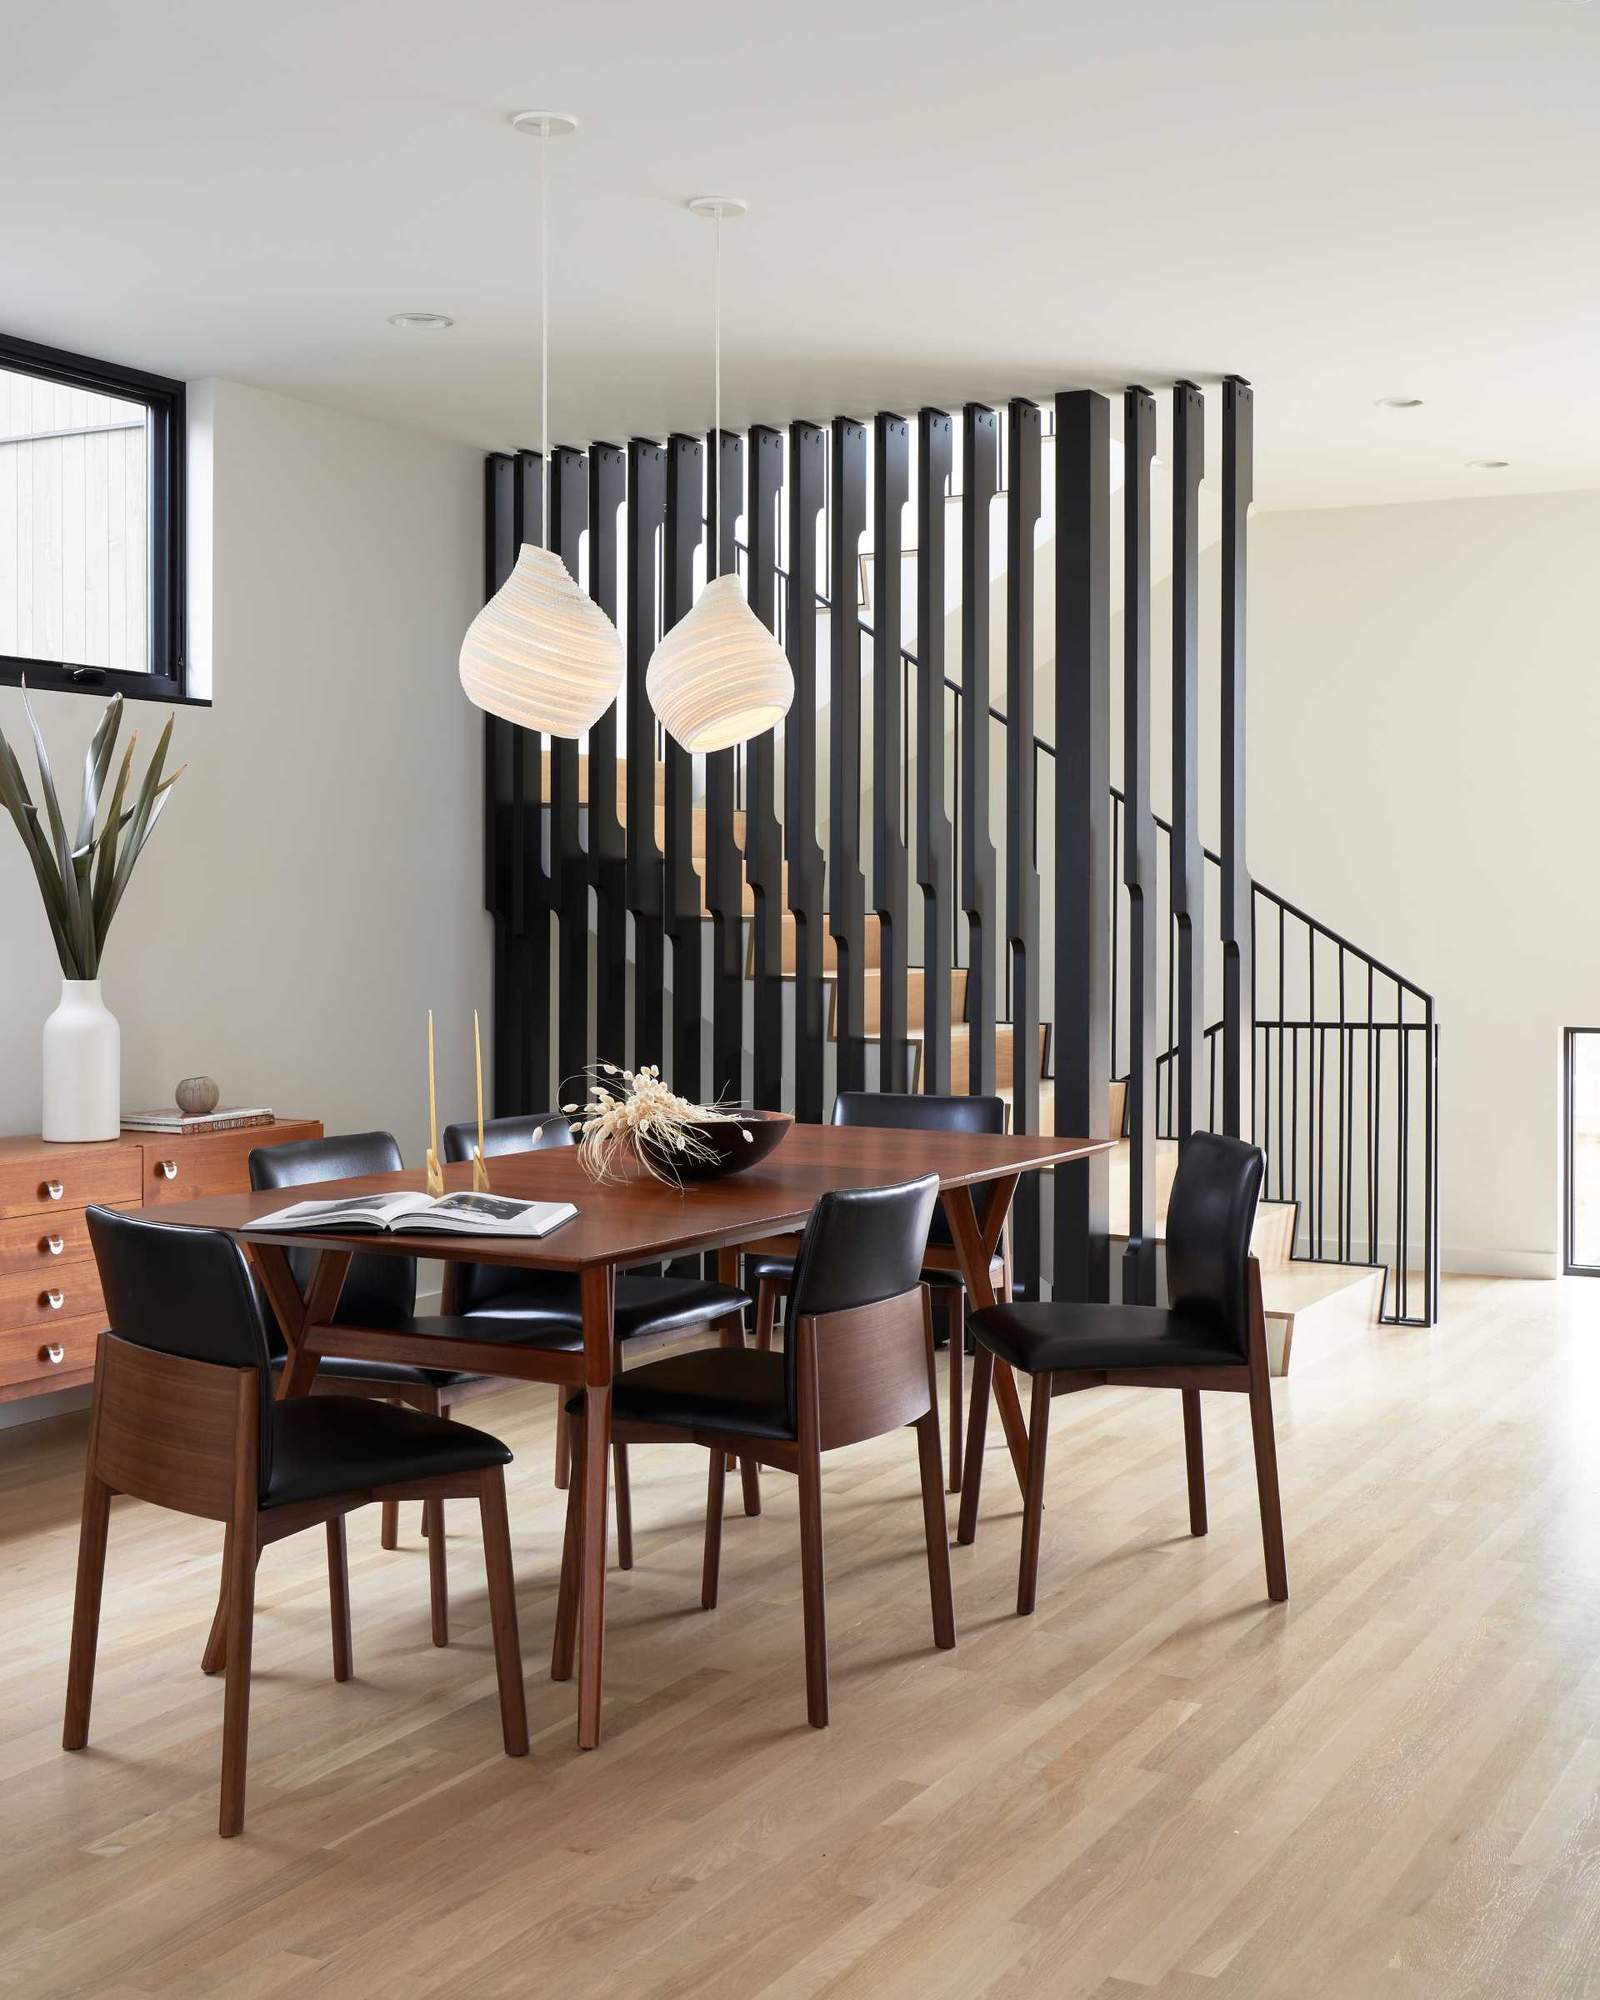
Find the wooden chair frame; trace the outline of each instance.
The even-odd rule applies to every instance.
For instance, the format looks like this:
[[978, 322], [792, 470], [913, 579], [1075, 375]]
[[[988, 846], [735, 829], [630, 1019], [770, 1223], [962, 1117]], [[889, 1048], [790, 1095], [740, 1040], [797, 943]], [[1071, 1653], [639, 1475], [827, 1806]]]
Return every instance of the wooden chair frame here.
[[[613, 1434], [640, 1443], [689, 1443], [708, 1449], [709, 1469], [701, 1602], [707, 1611], [717, 1605], [726, 1472], [731, 1455], [794, 1474], [798, 1477], [808, 1720], [817, 1728], [828, 1726], [829, 1710], [821, 1476], [821, 1454], [907, 1426], [916, 1430], [935, 1645], [953, 1649], [956, 1637], [942, 1471], [931, 1302], [926, 1285], [869, 1306], [799, 1319], [795, 1324], [798, 1438], [791, 1441], [756, 1437], [737, 1431], [613, 1421]], [[576, 1430], [578, 1461], [569, 1496], [551, 1673], [557, 1681], [572, 1677], [579, 1621], [578, 1554], [583, 1528], [582, 1432]]]
[[[948, 1490], [953, 1493], [962, 1491], [966, 1290], [958, 1254], [952, 1245], [930, 1244], [924, 1253], [923, 1270], [948, 1271], [958, 1282], [924, 1289], [942, 1296], [931, 1310], [945, 1312], [948, 1341]], [[756, 1347], [769, 1350], [774, 1346], [778, 1300], [787, 1296], [789, 1285], [783, 1278], [763, 1277], [757, 1283], [754, 1328]], [[1010, 1229], [1008, 1221], [1002, 1232], [999, 1247], [988, 1266], [990, 1284], [998, 1300], [1009, 1301], [1012, 1296]], [[798, 1236], [764, 1247], [793, 1255], [799, 1244]]]
[[[1248, 1324], [1246, 1360], [1209, 1366], [1042, 1372], [1032, 1378], [1028, 1457], [1017, 1605], [1019, 1615], [1030, 1615], [1035, 1607], [1051, 1402], [1054, 1397], [1100, 1386], [1177, 1389], [1181, 1393], [1191, 1535], [1204, 1535], [1208, 1528], [1200, 1402], [1201, 1390], [1248, 1394], [1269, 1600], [1287, 1601], [1288, 1588], [1259, 1260], [1252, 1255], [1247, 1264]], [[970, 1404], [966, 1461], [957, 1538], [965, 1546], [975, 1541], [994, 1354], [979, 1341]]]
[[229, 1838], [243, 1828], [256, 1569], [263, 1546], [310, 1527], [326, 1525], [334, 1679], [344, 1682], [353, 1670], [344, 1515], [368, 1503], [417, 1499], [433, 1509], [449, 1498], [475, 1498], [481, 1514], [504, 1747], [508, 1756], [526, 1755], [528, 1736], [503, 1468], [345, 1491], [264, 1511], [259, 1507], [260, 1391], [257, 1371], [172, 1356], [102, 1333], [98, 1346], [84, 1492], [62, 1747], [81, 1750], [88, 1741], [111, 1498], [120, 1492], [190, 1516], [223, 1521], [225, 1528], [222, 1622], [227, 1664], [219, 1832]]

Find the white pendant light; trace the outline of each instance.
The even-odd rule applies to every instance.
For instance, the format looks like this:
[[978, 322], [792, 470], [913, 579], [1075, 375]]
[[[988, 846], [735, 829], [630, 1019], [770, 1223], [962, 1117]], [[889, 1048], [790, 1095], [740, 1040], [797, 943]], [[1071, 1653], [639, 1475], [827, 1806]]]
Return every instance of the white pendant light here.
[[524, 112], [513, 115], [513, 127], [538, 139], [540, 147], [541, 448], [545, 547], [523, 544], [511, 575], [471, 622], [460, 652], [459, 671], [462, 686], [474, 705], [513, 724], [561, 738], [578, 738], [598, 720], [617, 697], [626, 665], [620, 634], [598, 605], [579, 588], [560, 558], [549, 548], [550, 518], [549, 488], [548, 241], [545, 150], [550, 140], [576, 131], [577, 120], [561, 113]]
[[714, 307], [714, 408], [710, 476], [715, 501], [708, 557], [708, 583], [693, 608], [658, 644], [647, 669], [646, 690], [651, 706], [667, 731], [688, 752], [720, 751], [764, 733], [786, 715], [794, 695], [793, 674], [781, 646], [748, 606], [741, 581], [735, 575], [717, 576], [718, 544], [721, 538], [720, 449], [721, 434], [721, 225], [724, 218], [745, 214], [748, 204], [729, 197], [698, 197], [687, 203], [692, 211], [716, 221]]

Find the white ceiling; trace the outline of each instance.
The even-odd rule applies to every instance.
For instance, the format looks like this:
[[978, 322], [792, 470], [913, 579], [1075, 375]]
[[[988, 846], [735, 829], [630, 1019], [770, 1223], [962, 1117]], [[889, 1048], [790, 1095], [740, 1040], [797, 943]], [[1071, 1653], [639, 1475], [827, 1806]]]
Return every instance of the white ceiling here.
[[[698, 191], [746, 195], [754, 213], [727, 230], [726, 421], [899, 407], [1241, 372], [1257, 385], [1257, 501], [1283, 507], [1600, 485], [1600, 256], [1600, 4], [1568, 0], [1139, 0], [1089, 7], [1080, 0], [812, 0], [810, 5], [519, 0], [93, 0], [52, 7], [10, 4], [0, 57], [0, 329], [190, 377], [219, 373], [492, 446], [536, 441], [534, 146], [507, 129], [507, 113], [530, 104], [574, 111], [584, 130], [554, 149], [554, 426], [571, 441], [707, 424], [710, 230], [680, 205]], [[402, 334], [385, 316], [420, 307], [456, 317], [444, 335]], [[1403, 415], [1373, 407], [1396, 393], [1426, 399]], [[1467, 470], [1474, 457], [1511, 460], [1500, 474]]]

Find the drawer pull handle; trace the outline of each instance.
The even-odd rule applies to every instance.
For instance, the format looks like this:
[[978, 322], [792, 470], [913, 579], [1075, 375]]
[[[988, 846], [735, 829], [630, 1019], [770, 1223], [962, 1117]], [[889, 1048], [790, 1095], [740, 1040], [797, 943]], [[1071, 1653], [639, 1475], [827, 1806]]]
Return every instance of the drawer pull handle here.
[[53, 1343], [41, 1350], [41, 1357], [53, 1366], [60, 1366], [64, 1359], [64, 1347], [57, 1343]]
[[157, 1172], [164, 1179], [170, 1182], [176, 1180], [178, 1173], [178, 1162], [174, 1159], [157, 1160]]
[[45, 1301], [51, 1311], [60, 1311], [64, 1304], [64, 1291], [52, 1289], [46, 1292]]
[[64, 1253], [64, 1238], [58, 1235], [52, 1235], [44, 1239], [43, 1247], [49, 1255], [58, 1257]]
[[64, 1196], [64, 1185], [61, 1181], [53, 1180], [45, 1183], [45, 1192], [50, 1200], [59, 1202]]

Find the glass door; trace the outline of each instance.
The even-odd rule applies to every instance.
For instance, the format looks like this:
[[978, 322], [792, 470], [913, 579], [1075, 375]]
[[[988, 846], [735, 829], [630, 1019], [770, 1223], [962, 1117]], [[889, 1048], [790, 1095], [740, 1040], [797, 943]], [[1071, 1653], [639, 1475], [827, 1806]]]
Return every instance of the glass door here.
[[1565, 1131], [1565, 1205], [1564, 1262], [1566, 1273], [1600, 1276], [1600, 1029], [1568, 1028], [1565, 1037], [1564, 1123]]

